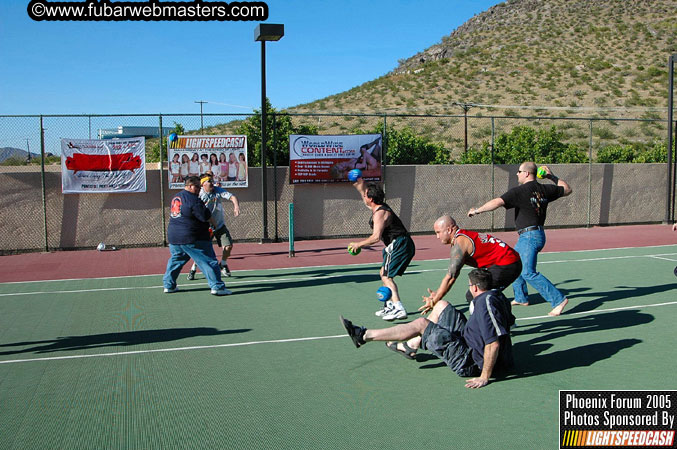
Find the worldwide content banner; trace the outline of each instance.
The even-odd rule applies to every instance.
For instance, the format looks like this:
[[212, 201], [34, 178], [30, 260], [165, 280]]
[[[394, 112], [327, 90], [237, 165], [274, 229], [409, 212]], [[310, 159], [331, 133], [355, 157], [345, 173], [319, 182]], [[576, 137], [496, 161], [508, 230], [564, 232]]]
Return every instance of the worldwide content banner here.
[[677, 391], [560, 391], [560, 449], [585, 448], [677, 448], [675, 441], [677, 406]]
[[382, 137], [379, 133], [368, 135], [328, 135], [324, 136], [308, 135], [290, 135], [290, 184], [315, 183], [348, 182], [348, 171], [355, 169], [361, 169], [363, 178], [367, 181], [381, 181]]
[[77, 139], [61, 139], [62, 193], [121, 193], [146, 192], [145, 153], [145, 137], [105, 140]]
[[189, 176], [199, 176], [209, 171], [213, 172], [215, 184], [225, 188], [248, 187], [247, 136], [238, 135], [224, 136], [178, 136], [169, 142], [168, 157], [169, 189], [183, 189], [185, 179]]

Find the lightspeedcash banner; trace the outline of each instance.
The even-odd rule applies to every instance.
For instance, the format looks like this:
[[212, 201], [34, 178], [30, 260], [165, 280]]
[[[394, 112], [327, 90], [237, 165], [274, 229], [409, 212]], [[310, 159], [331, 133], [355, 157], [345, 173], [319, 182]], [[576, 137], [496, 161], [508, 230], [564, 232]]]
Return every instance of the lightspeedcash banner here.
[[677, 448], [675, 444], [675, 416], [677, 416], [677, 391], [560, 391], [559, 405], [560, 409], [560, 449], [579, 448], [636, 448]]

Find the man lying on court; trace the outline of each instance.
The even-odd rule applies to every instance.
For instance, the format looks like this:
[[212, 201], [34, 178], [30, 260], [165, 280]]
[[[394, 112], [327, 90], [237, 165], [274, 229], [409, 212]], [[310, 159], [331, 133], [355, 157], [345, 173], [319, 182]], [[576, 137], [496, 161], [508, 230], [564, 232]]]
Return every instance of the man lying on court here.
[[466, 317], [443, 299], [435, 303], [428, 318], [421, 317], [411, 322], [384, 329], [368, 329], [353, 324], [341, 316], [341, 322], [357, 348], [371, 341], [385, 341], [388, 348], [401, 354], [409, 359], [414, 359], [418, 348], [428, 350], [446, 363], [448, 367], [458, 375], [464, 377], [476, 377], [467, 381], [465, 386], [469, 388], [480, 388], [488, 384], [491, 376], [508, 371], [513, 365], [512, 345], [510, 337], [510, 323], [511, 315], [508, 302], [500, 291], [489, 289], [492, 284], [491, 273], [485, 268], [471, 270], [469, 274], [469, 289], [473, 297], [470, 306], [470, 318], [466, 321]]

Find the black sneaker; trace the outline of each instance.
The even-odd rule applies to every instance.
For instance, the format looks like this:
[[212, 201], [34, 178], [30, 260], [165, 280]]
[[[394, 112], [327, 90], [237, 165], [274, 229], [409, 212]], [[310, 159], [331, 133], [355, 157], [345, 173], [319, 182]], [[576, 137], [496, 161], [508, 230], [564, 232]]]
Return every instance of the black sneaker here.
[[196, 271], [191, 270], [187, 276], [187, 279], [190, 280], [194, 280], [195, 278]]
[[352, 324], [352, 322], [346, 319], [341, 315], [340, 318], [341, 322], [348, 333], [349, 336], [352, 340], [357, 349], [358, 348], [366, 343], [364, 339], [364, 335], [367, 328], [358, 326]]

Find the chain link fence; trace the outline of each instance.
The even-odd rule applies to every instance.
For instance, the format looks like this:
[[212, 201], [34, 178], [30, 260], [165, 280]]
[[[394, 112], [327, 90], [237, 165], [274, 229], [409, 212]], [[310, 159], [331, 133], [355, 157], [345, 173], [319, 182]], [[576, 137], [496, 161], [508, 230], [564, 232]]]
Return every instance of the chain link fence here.
[[[269, 150], [273, 164], [266, 169], [267, 189], [267, 230], [262, 229], [262, 187], [264, 174], [252, 156], [257, 136], [250, 136], [249, 188], [232, 190], [242, 205], [240, 217], [231, 217], [232, 205], [226, 202], [227, 222], [236, 241], [258, 241], [265, 235], [273, 239], [288, 240], [289, 221], [288, 204], [295, 204], [295, 235], [299, 238], [318, 238], [365, 235], [369, 213], [348, 183], [289, 185], [287, 133], [294, 132], [325, 134], [384, 133], [384, 183], [388, 201], [414, 233], [430, 232], [430, 221], [444, 213], [459, 215], [512, 187], [516, 168], [509, 165], [429, 165], [391, 165], [389, 157], [395, 149], [389, 149], [388, 135], [408, 132], [413, 136], [426, 138], [444, 148], [450, 161], [456, 160], [466, 149], [492, 145], [495, 138], [517, 126], [548, 127], [555, 125], [564, 132], [566, 141], [587, 148], [593, 159], [596, 150], [606, 145], [634, 142], [650, 143], [665, 138], [666, 122], [656, 119], [622, 119], [563, 117], [524, 117], [465, 115], [312, 114], [269, 114], [272, 121]], [[0, 205], [5, 213], [1, 224], [0, 253], [92, 248], [102, 241], [119, 246], [156, 246], [166, 244], [166, 227], [170, 200], [176, 191], [168, 189], [166, 165], [146, 161], [147, 192], [139, 194], [61, 194], [60, 140], [110, 137], [126, 127], [141, 127], [157, 130], [146, 142], [147, 160], [166, 160], [166, 149], [159, 138], [174, 129], [190, 135], [213, 135], [241, 133], [252, 114], [211, 114], [0, 116], [0, 148], [3, 158], [16, 149], [25, 151], [0, 167]], [[640, 165], [594, 164], [592, 160], [587, 164], [557, 165], [558, 175], [576, 187], [569, 207], [553, 208], [548, 223], [555, 226], [581, 226], [663, 221], [669, 182], [662, 164], [651, 165], [651, 171]], [[473, 228], [492, 230], [509, 229], [513, 226], [511, 215], [501, 210], [473, 221]], [[39, 160], [44, 153], [46, 165], [20, 165], [20, 159]], [[630, 192], [620, 187], [619, 179], [633, 180]], [[633, 201], [631, 207], [648, 214], [627, 214], [629, 198]]]

